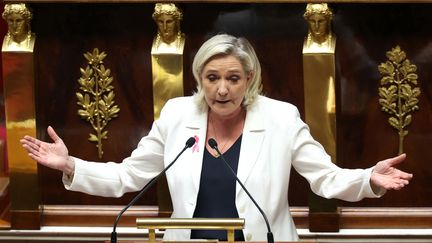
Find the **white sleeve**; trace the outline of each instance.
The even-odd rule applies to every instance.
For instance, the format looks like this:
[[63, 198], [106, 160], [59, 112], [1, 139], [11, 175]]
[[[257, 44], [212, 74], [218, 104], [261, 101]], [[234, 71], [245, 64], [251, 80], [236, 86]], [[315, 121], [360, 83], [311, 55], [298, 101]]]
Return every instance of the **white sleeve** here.
[[366, 197], [380, 197], [385, 193], [385, 189], [375, 193], [372, 189], [370, 183], [370, 178], [373, 168], [363, 169], [344, 169], [339, 167], [332, 162], [330, 157], [325, 151], [322, 145], [312, 138], [308, 126], [301, 120], [299, 115], [297, 115], [296, 133], [293, 133], [294, 139], [292, 150], [292, 160], [294, 168], [304, 177], [307, 179], [310, 184], [312, 191], [317, 194], [326, 198], [336, 198], [348, 201], [358, 201]]

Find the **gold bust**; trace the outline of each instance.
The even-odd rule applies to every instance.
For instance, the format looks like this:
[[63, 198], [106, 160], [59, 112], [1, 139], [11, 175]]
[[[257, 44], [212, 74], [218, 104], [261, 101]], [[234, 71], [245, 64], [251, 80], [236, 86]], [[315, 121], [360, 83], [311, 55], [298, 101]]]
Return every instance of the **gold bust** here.
[[153, 42], [152, 53], [182, 53], [184, 45], [184, 35], [181, 31], [180, 26], [180, 22], [183, 17], [182, 11], [173, 3], [156, 3], [154, 11], [152, 17], [156, 23], [158, 28], [157, 36], [155, 38]]
[[31, 31], [30, 22], [32, 18], [32, 14], [31, 12], [24, 3], [18, 3], [16, 4], [5, 4], [4, 11], [2, 15], [3, 18], [6, 22], [8, 27], [8, 31], [3, 42], [3, 51], [32, 51], [34, 46], [34, 35]]
[[306, 38], [304, 47], [310, 50], [321, 50], [334, 49], [335, 39], [331, 29], [331, 23], [333, 16], [332, 10], [328, 7], [327, 3], [308, 3], [304, 15], [303, 15], [308, 24], [308, 29], [309, 29], [307, 38]]

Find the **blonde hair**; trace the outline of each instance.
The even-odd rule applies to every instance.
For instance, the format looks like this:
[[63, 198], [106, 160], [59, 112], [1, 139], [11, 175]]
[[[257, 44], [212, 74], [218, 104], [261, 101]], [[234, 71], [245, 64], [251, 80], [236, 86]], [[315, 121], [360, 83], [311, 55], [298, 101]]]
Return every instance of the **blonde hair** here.
[[204, 109], [205, 103], [204, 93], [202, 85], [201, 73], [205, 65], [215, 56], [224, 56], [231, 55], [235, 57], [240, 61], [245, 72], [250, 76], [250, 80], [242, 105], [245, 107], [252, 104], [261, 93], [262, 89], [261, 74], [261, 66], [254, 50], [251, 44], [246, 39], [241, 37], [239, 38], [226, 34], [218, 34], [203, 43], [194, 58], [192, 66], [192, 71], [197, 84], [197, 90], [194, 95], [195, 100], [200, 107]]

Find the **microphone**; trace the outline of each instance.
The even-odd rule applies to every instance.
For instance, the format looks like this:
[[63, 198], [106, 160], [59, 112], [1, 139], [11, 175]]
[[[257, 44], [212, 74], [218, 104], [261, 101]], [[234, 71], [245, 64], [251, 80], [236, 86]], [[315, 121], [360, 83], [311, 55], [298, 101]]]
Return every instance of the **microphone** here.
[[185, 146], [170, 164], [165, 168], [156, 176], [149, 181], [141, 190], [138, 195], [137, 195], [121, 210], [116, 219], [113, 226], [113, 230], [111, 234], [111, 243], [117, 243], [117, 237], [116, 228], [119, 221], [124, 212], [138, 200], [160, 177], [162, 175], [173, 165], [184, 151], [189, 148], [193, 146], [195, 142], [195, 138], [194, 137], [190, 137], [186, 142]]
[[260, 207], [246, 188], [243, 184], [239, 179], [236, 174], [232, 168], [226, 160], [221, 152], [219, 151], [217, 143], [215, 139], [211, 138], [208, 141], [209, 146], [215, 150], [218, 154], [225, 164], [230, 170], [234, 176], [237, 182], [238, 182], [249, 197], [257, 208], [263, 217], [265, 221], [268, 230], [267, 237], [267, 242], [270, 243], [274, 243], [273, 233], [272, 232], [267, 218], [264, 212]]

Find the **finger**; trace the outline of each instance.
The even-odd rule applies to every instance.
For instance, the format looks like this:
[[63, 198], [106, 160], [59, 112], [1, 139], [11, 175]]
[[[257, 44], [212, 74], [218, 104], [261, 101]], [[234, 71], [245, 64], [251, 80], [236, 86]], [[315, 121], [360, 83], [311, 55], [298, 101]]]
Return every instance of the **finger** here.
[[41, 142], [41, 141], [33, 137], [26, 135], [25, 135], [22, 142], [31, 143], [40, 144]]
[[27, 155], [37, 162], [43, 165], [46, 165], [45, 162], [41, 159], [42, 158], [32, 153], [30, 153]]
[[26, 139], [21, 139], [20, 141], [23, 147], [28, 150], [32, 148], [36, 148], [37, 146], [37, 145], [33, 143], [33, 142]]
[[33, 143], [33, 141], [26, 143], [26, 145], [36, 151], [39, 151], [41, 143], [41, 141], [37, 140], [36, 139]]
[[398, 171], [400, 172], [399, 175], [399, 176], [401, 179], [410, 180], [413, 178], [413, 174], [404, 172], [402, 171]]
[[389, 166], [394, 166], [402, 162], [406, 159], [406, 154], [404, 153], [402, 154], [401, 154], [395, 157], [388, 159], [387, 160]]
[[48, 126], [47, 130], [48, 134], [52, 140], [56, 143], [60, 141], [61, 141], [61, 139], [54, 130], [51, 126]]
[[34, 155], [39, 156], [40, 154], [38, 150], [39, 149], [34, 149], [34, 148], [26, 144], [23, 144], [23, 146], [28, 152], [29, 153]]
[[403, 188], [407, 185], [408, 185], [408, 181], [404, 181], [406, 182], [395, 183], [393, 187], [394, 190], [399, 190]]
[[407, 180], [403, 180], [401, 179], [396, 182], [395, 183], [395, 187], [399, 189], [403, 188], [404, 187], [409, 184], [409, 181]]

